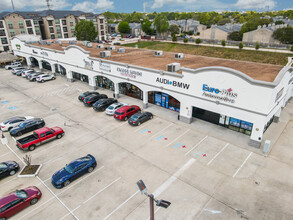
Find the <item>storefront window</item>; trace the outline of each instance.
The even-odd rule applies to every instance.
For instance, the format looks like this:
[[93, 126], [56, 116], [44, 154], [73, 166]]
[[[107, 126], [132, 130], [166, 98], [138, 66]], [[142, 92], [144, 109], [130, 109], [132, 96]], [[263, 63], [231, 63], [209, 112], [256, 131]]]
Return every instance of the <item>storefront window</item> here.
[[180, 103], [178, 100], [171, 96], [165, 93], [157, 92], [149, 92], [148, 95], [148, 102], [151, 103], [152, 103], [165, 108], [179, 112], [180, 110]]
[[143, 96], [142, 91], [137, 87], [129, 83], [120, 83], [119, 86], [119, 90], [120, 94], [124, 94], [132, 97], [135, 98], [142, 100]]
[[97, 76], [96, 79], [96, 85], [102, 88], [108, 89], [112, 91], [114, 91], [114, 83], [112, 81], [105, 77], [101, 76]]
[[88, 76], [86, 75], [81, 74], [76, 72], [72, 72], [72, 74], [73, 78], [87, 83], [89, 82]]

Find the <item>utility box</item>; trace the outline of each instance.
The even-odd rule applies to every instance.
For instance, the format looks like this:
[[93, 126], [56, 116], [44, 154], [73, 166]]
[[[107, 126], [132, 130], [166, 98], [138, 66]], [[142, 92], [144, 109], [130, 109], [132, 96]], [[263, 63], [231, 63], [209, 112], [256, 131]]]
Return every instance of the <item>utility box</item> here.
[[263, 153], [266, 154], [269, 152], [271, 141], [270, 140], [266, 140], [264, 144]]

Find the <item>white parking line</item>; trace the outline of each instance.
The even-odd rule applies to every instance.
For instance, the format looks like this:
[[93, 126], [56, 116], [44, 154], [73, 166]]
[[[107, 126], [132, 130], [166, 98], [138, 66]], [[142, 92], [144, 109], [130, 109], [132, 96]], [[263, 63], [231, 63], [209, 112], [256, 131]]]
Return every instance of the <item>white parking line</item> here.
[[143, 128], [147, 126], [151, 123], [157, 119], [156, 117], [155, 119], [148, 121], [150, 122], [145, 123], [145, 125], [143, 126], [138, 126], [138, 128], [134, 131], [137, 132]]
[[13, 136], [12, 138], [16, 143], [16, 140]]
[[126, 200], [115, 209], [109, 214], [103, 219], [106, 220], [107, 219], [119, 209], [131, 199], [138, 193], [141, 192], [139, 190], [137, 191]]
[[[72, 211], [74, 212], [75, 211], [83, 205], [99, 194], [108, 188], [116, 182], [120, 180], [122, 178], [120, 177], [118, 178], [99, 191], [92, 196], [88, 199], [82, 203], [74, 209]], [[59, 219], [61, 220], [63, 219], [71, 213], [68, 213], [61, 218]]]
[[171, 142], [167, 145], [167, 147], [171, 145], [173, 142], [177, 140], [183, 136], [188, 132], [191, 130], [189, 129], [186, 131], [181, 135], [176, 138]]
[[162, 192], [174, 182], [180, 175], [196, 161], [194, 158], [189, 159], [178, 171], [177, 171], [168, 179], [158, 188], [156, 190], [153, 194], [155, 197], [159, 196]]
[[36, 152], [35, 152], [33, 156], [35, 156], [35, 155], [40, 153], [46, 150], [51, 149], [51, 148], [61, 144], [65, 142], [65, 141], [66, 140], [62, 141], [61, 142], [54, 145], [53, 145], [46, 147], [42, 148], [44, 149], [39, 150]]
[[225, 150], [225, 149], [229, 144], [228, 142], [214, 157], [209, 161], [207, 165], [210, 165], [214, 160], [217, 156], [219, 156], [220, 153]]
[[13, 178], [5, 182], [1, 183], [1, 185], [4, 184], [6, 184], [16, 179], [18, 177], [13, 177]]
[[242, 164], [235, 173], [234, 172], [233, 178], [237, 175], [240, 170], [244, 165], [252, 154], [254, 152], [250, 152], [250, 153]]
[[15, 154], [20, 161], [25, 165], [26, 165], [24, 161], [23, 162], [22, 158], [20, 158], [16, 152], [11, 148], [10, 147], [8, 144], [5, 145], [9, 148], [11, 152]]
[[184, 155], [186, 156], [187, 155], [193, 150], [201, 144], [208, 136], [205, 136], [204, 138], [191, 149]]
[[[172, 125], [174, 123], [170, 123], [168, 126], [158, 132], [163, 132], [164, 131]], [[152, 138], [157, 135], [158, 131], [157, 133], [151, 136], [150, 138]]]

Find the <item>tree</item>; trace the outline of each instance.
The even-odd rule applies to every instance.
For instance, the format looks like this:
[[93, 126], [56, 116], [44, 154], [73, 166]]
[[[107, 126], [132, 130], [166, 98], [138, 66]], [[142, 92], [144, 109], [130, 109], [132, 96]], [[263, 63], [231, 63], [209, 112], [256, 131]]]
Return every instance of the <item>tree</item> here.
[[230, 40], [237, 41], [241, 41], [242, 39], [242, 34], [240, 32], [236, 31], [233, 32], [228, 35], [228, 39]]
[[242, 49], [243, 47], [243, 43], [241, 41], [239, 44], [239, 49]]
[[286, 24], [281, 20], [279, 20], [275, 22], [275, 25]]
[[124, 21], [120, 22], [118, 26], [118, 31], [121, 33], [125, 33], [123, 34], [128, 33], [129, 33], [130, 27], [128, 22], [127, 21]]
[[153, 35], [154, 33], [154, 29], [151, 28], [152, 22], [148, 21], [150, 20], [145, 20], [142, 24], [142, 31], [146, 33], [148, 35]]
[[156, 26], [157, 33], [159, 33], [159, 34], [167, 32], [169, 25], [169, 23], [166, 17], [167, 16], [163, 16], [159, 15], [155, 18], [154, 23], [155, 28]]
[[272, 37], [273, 35], [273, 38], [280, 41], [281, 43], [286, 44], [293, 44], [293, 27], [283, 27], [285, 28], [280, 28], [274, 31]]
[[176, 34], [173, 34], [172, 41], [174, 42], [178, 41], [177, 40]]
[[200, 44], [202, 42], [200, 38], [197, 38], [195, 41], [196, 44]]
[[184, 38], [183, 41], [185, 43], [189, 42], [188, 41], [188, 38]]
[[77, 40], [84, 41], [94, 41], [96, 38], [98, 34], [98, 33], [95, 29], [94, 23], [91, 21], [87, 21], [83, 20], [76, 24], [74, 33], [77, 39]]
[[169, 26], [169, 30], [171, 34], [172, 37], [174, 34], [179, 34], [179, 27], [175, 24], [173, 24]]
[[222, 40], [221, 44], [223, 47], [226, 46], [226, 41], [224, 40]]
[[260, 47], [260, 45], [257, 41], [255, 48], [257, 51]]

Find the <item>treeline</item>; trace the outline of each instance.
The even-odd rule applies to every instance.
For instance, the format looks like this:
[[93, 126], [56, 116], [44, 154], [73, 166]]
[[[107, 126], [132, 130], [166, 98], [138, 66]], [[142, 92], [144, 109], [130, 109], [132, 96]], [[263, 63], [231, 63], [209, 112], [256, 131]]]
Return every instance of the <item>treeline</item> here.
[[[280, 11], [262, 12], [248, 11], [244, 13], [236, 12], [226, 12], [218, 13], [213, 11], [211, 12], [164, 12], [156, 13], [158, 12], [146, 13], [141, 13], [137, 12], [129, 13], [116, 13], [108, 11], [104, 13], [105, 17], [108, 19], [108, 23], [118, 23], [121, 21], [126, 21], [129, 23], [140, 23], [141, 19], [145, 19], [152, 20], [159, 16], [162, 17], [166, 17], [167, 20], [184, 20], [191, 19], [198, 20], [202, 24], [206, 25], [208, 28], [212, 25], [223, 25], [230, 22], [237, 23], [243, 23], [247, 22], [254, 23], [264, 18], [268, 18], [267, 20], [271, 22], [273, 17], [278, 16], [282, 16], [285, 18], [293, 19], [293, 10], [289, 10], [285, 11]], [[266, 24], [267, 22], [263, 23]]]

